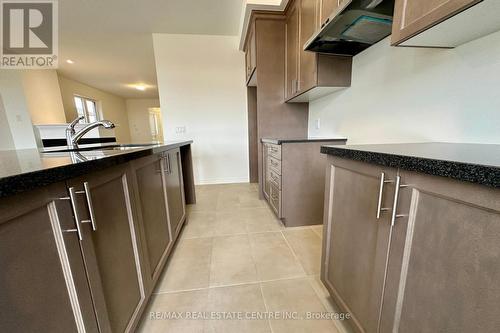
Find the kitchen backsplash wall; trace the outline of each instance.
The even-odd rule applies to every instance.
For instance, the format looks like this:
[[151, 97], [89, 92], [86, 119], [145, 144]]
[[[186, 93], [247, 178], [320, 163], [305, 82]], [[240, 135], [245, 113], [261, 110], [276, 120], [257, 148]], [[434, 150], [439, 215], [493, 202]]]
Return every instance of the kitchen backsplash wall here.
[[347, 136], [350, 144], [435, 141], [485, 143], [500, 143], [500, 31], [451, 50], [435, 49], [400, 48], [390, 47], [389, 37], [354, 58], [353, 67], [352, 87], [325, 97], [311, 103], [309, 110], [309, 137]]

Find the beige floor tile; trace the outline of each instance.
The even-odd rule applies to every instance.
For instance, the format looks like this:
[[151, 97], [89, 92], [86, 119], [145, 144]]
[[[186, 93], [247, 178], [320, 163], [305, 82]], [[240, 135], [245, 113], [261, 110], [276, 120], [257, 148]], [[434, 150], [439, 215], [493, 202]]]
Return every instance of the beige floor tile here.
[[173, 261], [168, 263], [165, 271], [160, 278], [155, 293], [191, 290], [195, 289], [206, 288], [209, 286], [210, 274], [210, 262], [202, 263], [192, 263], [188, 261]]
[[323, 225], [313, 225], [315, 226], [311, 226], [311, 230], [317, 234], [320, 238], [321, 239], [322, 239], [323, 233]]
[[323, 332], [334, 333], [338, 332], [334, 323], [330, 320], [307, 320], [307, 312], [325, 312], [326, 310], [310, 284], [307, 278], [303, 279], [296, 279], [267, 282], [262, 283], [262, 290], [264, 298], [268, 311], [283, 311], [291, 313], [296, 313], [297, 319], [278, 319], [270, 320], [271, 326], [274, 333], [312, 332], [319, 333]]
[[218, 236], [227, 235], [246, 234], [246, 227], [245, 220], [241, 216], [241, 214], [237, 211], [219, 211], [216, 215], [216, 221], [214, 227], [214, 235]]
[[215, 228], [216, 214], [215, 212], [192, 211], [188, 213], [188, 216], [182, 232], [182, 237], [183, 239], [203, 237], [209, 237], [213, 236]]
[[308, 275], [317, 275], [320, 273], [321, 253], [321, 240], [316, 233], [309, 228], [303, 229], [296, 229], [284, 230], [283, 233], [288, 242], [292, 248], [304, 269]]
[[237, 235], [235, 236], [214, 237], [213, 241], [212, 256], [210, 274], [210, 286], [216, 286], [238, 284], [258, 281], [255, 265], [252, 258], [250, 244], [248, 235]]
[[241, 209], [242, 208], [261, 208], [266, 207], [266, 203], [264, 200], [260, 200], [258, 196], [258, 192], [254, 191], [249, 191], [251, 192], [243, 192], [238, 194]]
[[169, 261], [183, 260], [187, 260], [191, 262], [204, 262], [210, 260], [212, 245], [212, 238], [195, 238], [191, 239], [183, 239], [179, 240], [177, 244], [173, 250]]
[[240, 208], [240, 204], [238, 195], [234, 193], [230, 192], [221, 192], [218, 196], [216, 208], [217, 211], [237, 210]]
[[283, 229], [281, 222], [275, 217], [268, 207], [261, 208], [256, 208], [243, 210], [240, 210], [241, 216], [245, 219], [247, 231], [250, 233], [256, 232], [277, 231]]
[[258, 312], [262, 313], [266, 311], [260, 287], [258, 283], [256, 284], [249, 284], [236, 286], [213, 288], [209, 290], [208, 312], [227, 313], [239, 312], [241, 317], [233, 320], [229, 319], [219, 319], [210, 321], [210, 326], [214, 332], [221, 333], [226, 332], [230, 333], [237, 332], [246, 333], [263, 332], [271, 332], [268, 320], [251, 320], [252, 313]]
[[160, 278], [156, 289], [156, 293], [205, 288], [209, 287], [210, 275], [210, 267], [212, 240], [211, 238], [197, 238], [181, 240], [174, 250], [165, 270]]
[[210, 193], [206, 192], [208, 193], [202, 193], [204, 194], [197, 193], [196, 198], [196, 204], [189, 205], [188, 208], [188, 212], [203, 211], [215, 211], [217, 207], [218, 197], [219, 196], [218, 192]]
[[252, 248], [252, 252], [255, 262], [259, 279], [261, 281], [285, 278], [300, 277], [305, 276], [305, 273], [300, 264], [287, 244], [281, 232], [267, 232], [265, 233], [255, 233], [249, 235]]
[[[312, 287], [316, 293], [325, 308], [328, 312], [337, 313], [342, 313], [339, 309], [334, 303], [328, 291], [321, 280], [319, 276], [309, 276], [308, 279]], [[346, 321], [336, 320], [334, 323], [339, 333], [352, 333], [352, 329]]]
[[[178, 293], [155, 295], [151, 299], [150, 304], [143, 315], [142, 324], [138, 331], [142, 333], [153, 333], [176, 332], [197, 333], [208, 332], [209, 323], [205, 320], [199, 319], [187, 319], [187, 313], [196, 313], [205, 312], [207, 308], [208, 296], [208, 289], [203, 290]], [[167, 315], [174, 312], [182, 314], [182, 319], [167, 319]], [[157, 313], [155, 318], [153, 313]]]

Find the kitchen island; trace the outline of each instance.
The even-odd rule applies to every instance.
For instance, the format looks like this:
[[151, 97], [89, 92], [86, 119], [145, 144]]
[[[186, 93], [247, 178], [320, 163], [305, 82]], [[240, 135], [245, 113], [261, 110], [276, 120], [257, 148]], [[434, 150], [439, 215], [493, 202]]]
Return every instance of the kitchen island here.
[[112, 145], [97, 147], [83, 147], [78, 151], [66, 151], [62, 148], [47, 153], [36, 150], [0, 151], [0, 264], [2, 268], [0, 275], [0, 331], [17, 331], [22, 327], [23, 331], [74, 332], [130, 332], [134, 331], [186, 219], [186, 204], [195, 203], [191, 150], [192, 140], [154, 145]]
[[321, 279], [340, 308], [352, 314], [351, 323], [356, 332], [440, 332], [452, 330], [459, 332], [497, 332], [500, 325], [500, 291], [498, 284], [500, 277], [500, 145], [435, 143], [342, 146], [322, 146], [322, 152], [328, 156], [326, 186]]

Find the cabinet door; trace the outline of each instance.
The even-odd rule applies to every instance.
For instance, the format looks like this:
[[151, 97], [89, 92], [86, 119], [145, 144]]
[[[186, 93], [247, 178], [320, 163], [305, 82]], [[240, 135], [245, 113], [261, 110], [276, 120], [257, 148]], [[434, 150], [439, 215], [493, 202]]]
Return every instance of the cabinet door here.
[[89, 220], [92, 214], [86, 215], [82, 207], [86, 205], [85, 194], [83, 184], [87, 181], [90, 203], [88, 213], [92, 212], [95, 224], [95, 231], [90, 223], [82, 224], [83, 234], [82, 246], [87, 267], [89, 282], [93, 292], [95, 307], [99, 322], [104, 331], [125, 332], [133, 330], [145, 300], [145, 294], [143, 282], [142, 261], [139, 253], [140, 249], [135, 204], [133, 198], [130, 170], [127, 164], [112, 168], [77, 179], [71, 181], [70, 185], [83, 194], [79, 196], [80, 203], [78, 211], [79, 215], [78, 219]]
[[500, 287], [500, 190], [442, 178], [409, 172], [402, 172], [402, 180], [409, 188], [402, 189], [398, 211], [403, 217], [396, 220], [393, 237], [382, 321], [381, 332], [476, 332], [489, 333], [498, 332], [500, 327]]
[[298, 65], [299, 31], [299, 5], [300, 0], [293, 3], [287, 14], [286, 27], [286, 73], [285, 88], [286, 98], [293, 96], [298, 90]]
[[[352, 324], [361, 332], [377, 332], [385, 278], [385, 271], [390, 235], [390, 211], [381, 209], [380, 219], [377, 219], [377, 212], [379, 196], [381, 187], [381, 173], [384, 172], [386, 181], [394, 181], [397, 172], [392, 169], [386, 169], [368, 164], [330, 157], [327, 170], [327, 182], [325, 203], [322, 274], [322, 280], [336, 302], [343, 310], [352, 313]], [[393, 199], [394, 187], [392, 183], [385, 183], [382, 190], [381, 203], [381, 208], [388, 208]]]
[[174, 240], [178, 234], [185, 217], [185, 204], [183, 180], [182, 169], [180, 154], [180, 149], [169, 150], [165, 161], [166, 165], [167, 174], [165, 179], [166, 183], [167, 197], [169, 217], [173, 238]]
[[166, 204], [166, 188], [164, 185], [165, 178], [164, 174], [166, 171], [161, 157], [157, 155], [153, 155], [131, 162], [135, 180], [134, 185], [138, 205], [137, 208], [142, 228], [148, 267], [148, 273], [151, 280], [156, 280], [162, 268], [166, 258], [167, 253], [172, 242], [172, 238], [168, 218], [168, 214]]
[[326, 24], [328, 19], [339, 6], [340, 2], [342, 2], [342, 0], [321, 0], [321, 13], [320, 22], [322, 26]]
[[319, 10], [320, 0], [300, 0], [300, 38], [298, 51], [299, 53], [299, 91], [305, 91], [316, 85], [317, 81], [317, 70], [316, 53], [311, 52], [307, 52], [302, 49], [304, 45], [319, 27]]
[[269, 199], [270, 193], [270, 183], [268, 169], [268, 165], [269, 145], [267, 144], [263, 144], [262, 152], [263, 152], [262, 164], [263, 178], [263, 193], [266, 199]]
[[0, 332], [98, 332], [97, 323], [86, 278], [85, 269], [69, 201], [60, 199], [68, 196], [64, 184], [57, 184], [12, 197], [0, 198], [2, 204], [0, 211]]
[[251, 77], [256, 67], [256, 42], [254, 30], [254, 28], [251, 24], [249, 27], [246, 45], [245, 51], [246, 61], [246, 71], [247, 77], [246, 75], [247, 81]]
[[393, 30], [391, 40], [394, 46], [437, 24], [457, 13], [481, 1], [482, 0], [396, 0], [395, 5]]

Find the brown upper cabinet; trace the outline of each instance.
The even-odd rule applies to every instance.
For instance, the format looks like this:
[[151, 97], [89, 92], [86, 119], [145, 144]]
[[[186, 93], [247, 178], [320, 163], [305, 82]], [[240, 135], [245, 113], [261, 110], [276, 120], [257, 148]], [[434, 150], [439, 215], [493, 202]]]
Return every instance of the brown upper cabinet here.
[[299, 76], [299, 65], [298, 63], [299, 59], [298, 55], [299, 43], [299, 6], [300, 0], [292, 3], [287, 14], [286, 25], [286, 59], [285, 63], [286, 67], [285, 78], [286, 76], [285, 85], [286, 90], [285, 93], [285, 98], [288, 98], [296, 94], [299, 89], [299, 84], [298, 80]]
[[254, 26], [252, 23], [249, 27], [245, 49], [246, 71], [246, 76], [247, 86], [256, 86], [256, 42]]
[[[457, 46], [499, 30], [500, 26], [500, 20], [498, 20], [498, 12], [500, 8], [500, 3], [494, 0], [395, 0], [394, 21], [391, 40], [392, 45], [401, 46], [436, 47], [443, 47], [448, 48]], [[472, 24], [469, 22], [476, 22], [480, 20], [481, 24]]]
[[[285, 102], [308, 102], [337, 90], [350, 86], [351, 80], [352, 58], [320, 54], [304, 51], [303, 46], [319, 27], [321, 14], [333, 6], [325, 4], [326, 0], [296, 0], [291, 2], [286, 13], [286, 43]], [[338, 0], [332, 1], [338, 4]]]
[[351, 0], [317, 0], [317, 1], [320, 5], [320, 20], [321, 28], [323, 27], [329, 22], [330, 18], [333, 14], [338, 12], [339, 8], [344, 6], [343, 5], [346, 3], [350, 3], [353, 1]]

